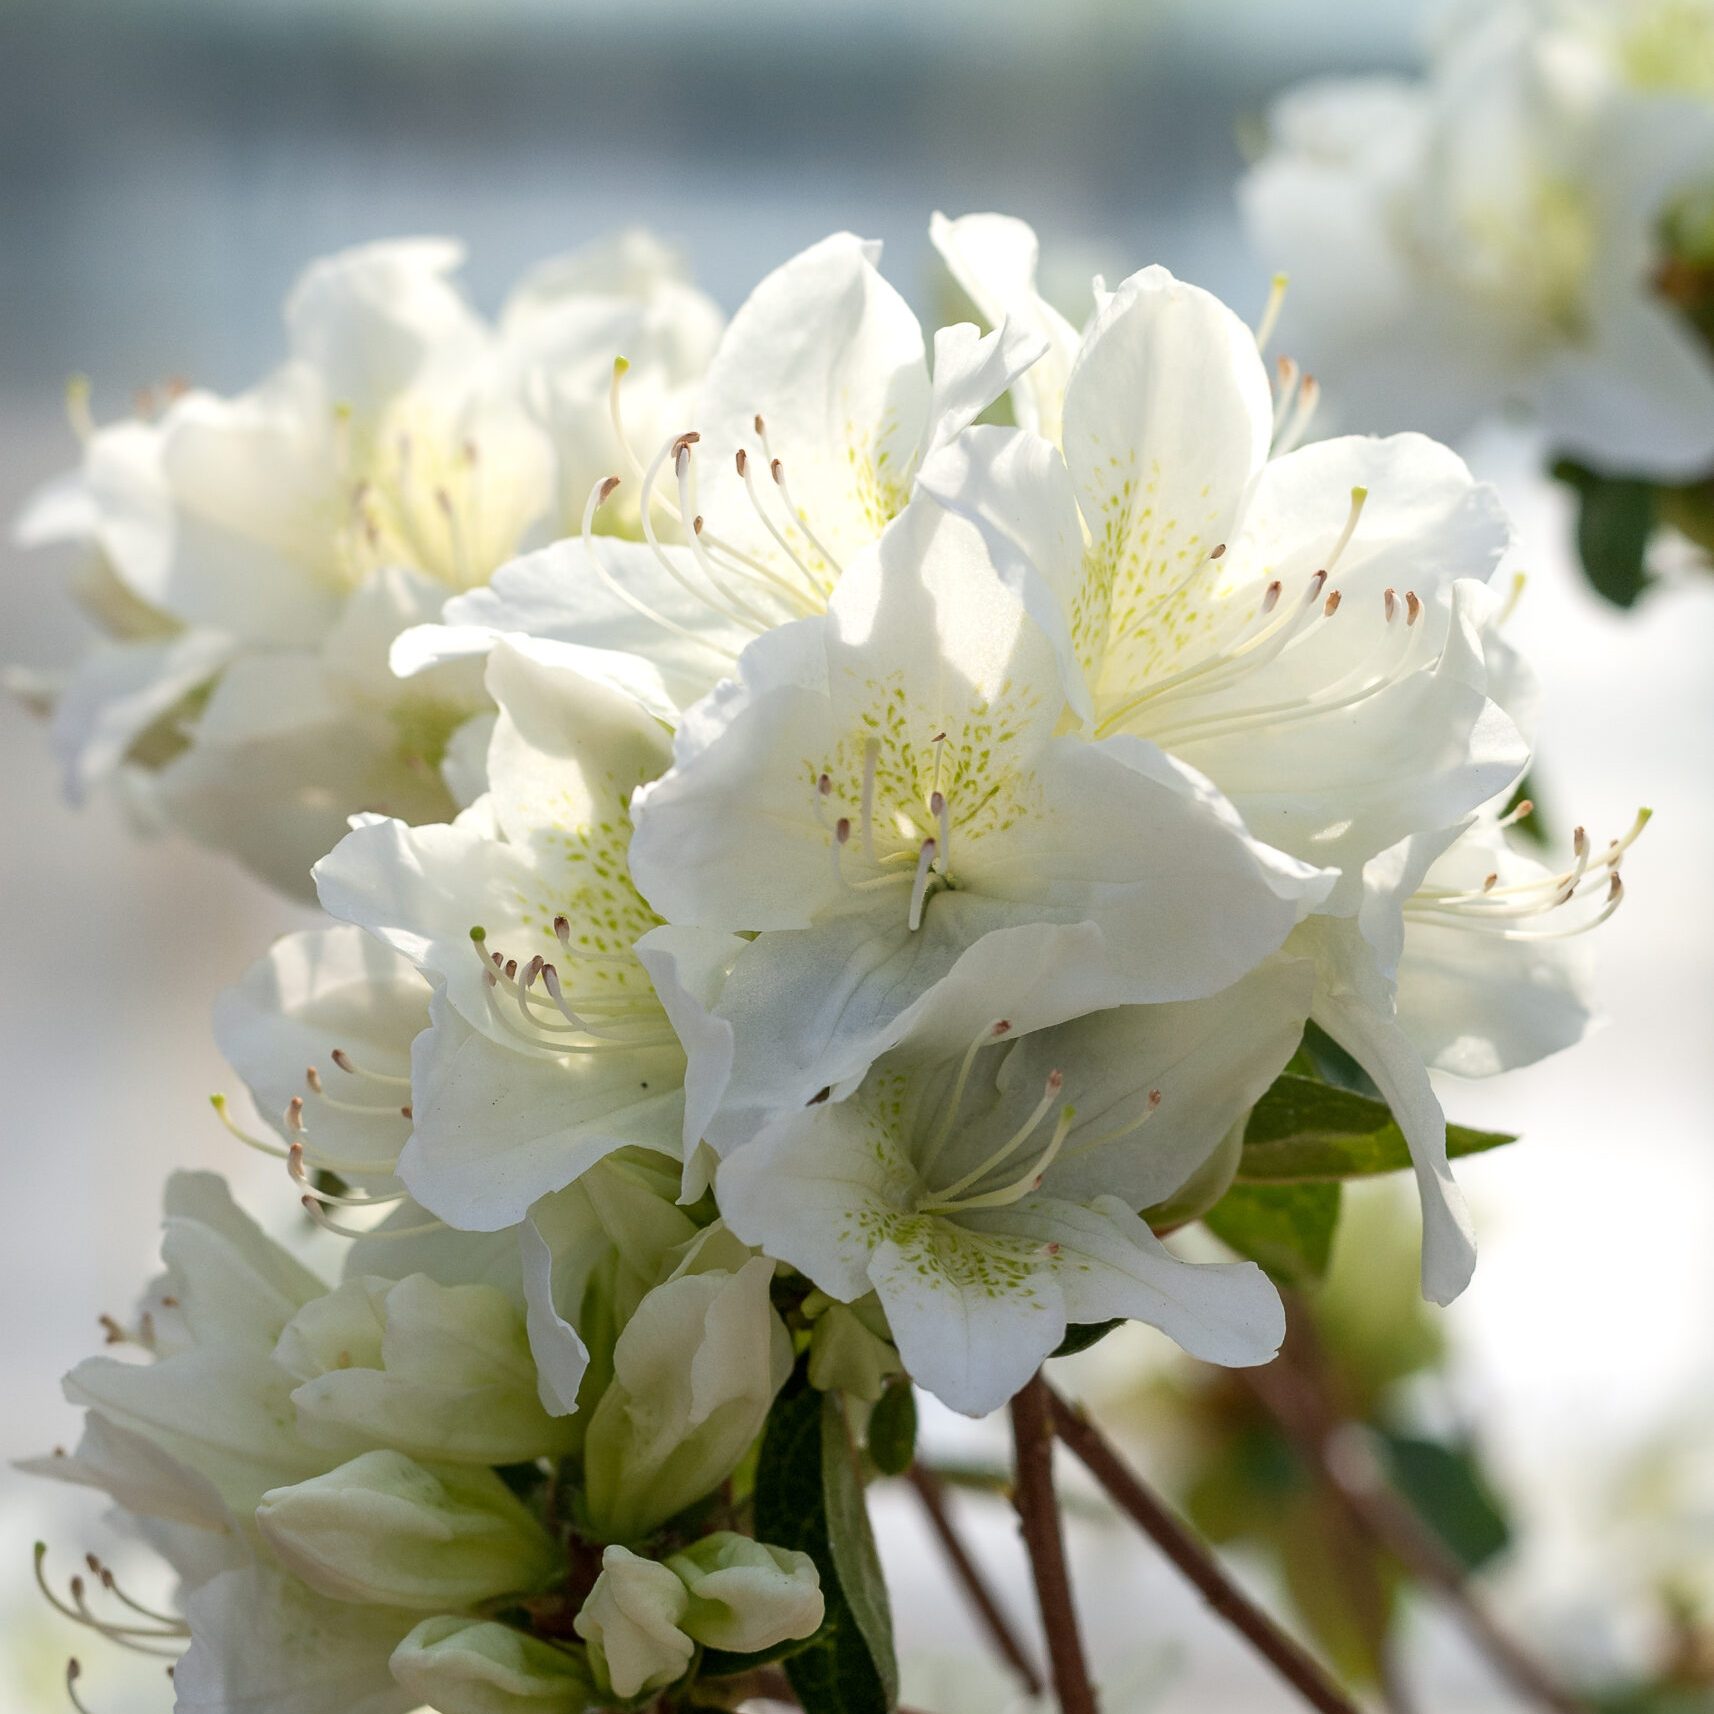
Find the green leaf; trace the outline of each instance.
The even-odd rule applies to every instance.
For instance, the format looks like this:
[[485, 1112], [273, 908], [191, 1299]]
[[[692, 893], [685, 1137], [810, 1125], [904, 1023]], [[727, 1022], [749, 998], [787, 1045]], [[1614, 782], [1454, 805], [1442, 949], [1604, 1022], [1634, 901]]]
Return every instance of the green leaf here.
[[1054, 1357], [1072, 1356], [1090, 1348], [1104, 1338], [1122, 1323], [1122, 1317], [1097, 1323], [1069, 1325], [1060, 1343], [1049, 1356]]
[[[1250, 1114], [1237, 1177], [1240, 1183], [1273, 1183], [1348, 1179], [1408, 1169], [1411, 1164], [1406, 1141], [1383, 1102], [1291, 1072], [1279, 1077]], [[1453, 1158], [1483, 1152], [1516, 1140], [1512, 1135], [1447, 1125], [1448, 1153]]]
[[917, 1412], [912, 1384], [907, 1377], [900, 1376], [887, 1387], [871, 1412], [867, 1430], [867, 1447], [872, 1460], [881, 1475], [898, 1476], [909, 1468], [914, 1457], [917, 1428]]
[[774, 1403], [763, 1433], [756, 1480], [755, 1519], [757, 1540], [807, 1553], [817, 1566], [826, 1609], [824, 1623], [807, 1645], [784, 1661], [784, 1668], [806, 1714], [887, 1714], [897, 1701], [897, 1675], [885, 1588], [869, 1524], [857, 1457], [839, 1395], [816, 1392], [807, 1381], [807, 1363], [801, 1363]]
[[1553, 475], [1575, 490], [1579, 500], [1577, 547], [1585, 575], [1596, 592], [1621, 609], [1633, 606], [1650, 582], [1645, 562], [1647, 545], [1656, 522], [1656, 496], [1650, 484], [1635, 479], [1604, 476], [1566, 459], [1554, 465]]
[[1325, 1276], [1340, 1211], [1341, 1188], [1338, 1182], [1288, 1183], [1234, 1186], [1204, 1217], [1204, 1222], [1231, 1250], [1260, 1264], [1269, 1275], [1287, 1286], [1304, 1286]]
[[1378, 1088], [1357, 1060], [1318, 1025], [1311, 1021], [1306, 1024], [1300, 1046], [1285, 1069], [1289, 1072], [1380, 1100]]
[[1469, 1446], [1455, 1446], [1399, 1435], [1383, 1434], [1395, 1484], [1468, 1570], [1475, 1571], [1504, 1550], [1511, 1540], [1510, 1527]]

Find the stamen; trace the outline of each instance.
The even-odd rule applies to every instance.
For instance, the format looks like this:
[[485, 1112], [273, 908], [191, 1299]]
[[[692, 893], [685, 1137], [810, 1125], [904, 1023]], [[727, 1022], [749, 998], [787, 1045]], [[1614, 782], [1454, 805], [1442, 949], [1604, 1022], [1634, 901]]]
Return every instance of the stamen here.
[[1010, 1020], [1000, 1019], [977, 1034], [966, 1049], [950, 1092], [944, 1104], [940, 1119], [924, 1150], [920, 1171], [927, 1174], [952, 1130], [977, 1056], [982, 1049], [1002, 1039], [1011, 1032]]
[[[640, 517], [645, 540], [659, 565], [691, 597], [743, 629], [757, 631], [759, 622], [728, 602], [721, 592], [716, 599], [692, 583], [664, 551], [654, 527], [652, 496], [661, 467], [671, 457], [676, 459], [684, 438], [680, 436], [666, 442], [652, 460], [643, 476], [640, 503]], [[770, 628], [765, 624], [760, 624], [760, 629]]]
[[[775, 525], [756, 487], [750, 460], [745, 449], [740, 448], [736, 455], [736, 466], [754, 510], [771, 537], [792, 562], [817, 589], [821, 590], [820, 580], [798, 553], [784, 533]], [[814, 612], [816, 608], [808, 603], [804, 603], [805, 614]]]
[[1334, 569], [1353, 536], [1370, 492], [1365, 486], [1352, 487], [1350, 498], [1350, 510], [1342, 531], [1326, 563], [1329, 573]]
[[1281, 356], [1277, 362], [1277, 382], [1273, 409], [1272, 436], [1277, 440], [1294, 401], [1301, 377], [1301, 368], [1290, 356]]
[[211, 1106], [228, 1133], [247, 1147], [276, 1159], [285, 1160], [288, 1151], [277, 1144], [263, 1141], [239, 1127], [230, 1115], [226, 1096], [216, 1093], [209, 1096]]
[[1278, 323], [1288, 284], [1288, 275], [1277, 272], [1271, 279], [1269, 295], [1255, 333], [1258, 350], [1265, 352]]
[[318, 1227], [333, 1234], [351, 1239], [388, 1240], [420, 1236], [435, 1231], [445, 1229], [445, 1222], [438, 1219], [432, 1219], [424, 1223], [389, 1229], [366, 1229], [344, 1225], [331, 1218], [314, 1196], [306, 1195], [300, 1199], [305, 1212]]
[[977, 1167], [943, 1188], [933, 1193], [936, 1203], [944, 1205], [959, 1197], [1007, 1161], [1039, 1127], [1041, 1122], [1056, 1102], [1063, 1087], [1063, 1073], [1056, 1068], [1049, 1073], [1045, 1081], [1043, 1095], [1021, 1125], [991, 1154]]
[[1395, 588], [1389, 587], [1384, 591], [1383, 600], [1384, 615], [1387, 623], [1391, 624], [1396, 616], [1398, 608], [1398, 602]]
[[909, 904], [907, 923], [909, 931], [914, 932], [920, 928], [927, 894], [927, 890], [931, 869], [936, 853], [936, 842], [933, 838], [923, 839], [920, 851]]
[[837, 559], [819, 538], [810, 524], [806, 513], [798, 507], [790, 491], [783, 461], [772, 454], [763, 417], [758, 414], [754, 420], [755, 429], [762, 443], [764, 457], [768, 462], [771, 476], [778, 487], [790, 516], [812, 547], [836, 578], [842, 574], [842, 567]]
[[1414, 591], [1406, 591], [1407, 625], [1414, 627], [1422, 615], [1423, 605]]
[[1305, 374], [1300, 385], [1296, 407], [1288, 424], [1282, 432], [1277, 432], [1271, 451], [1274, 457], [1282, 456], [1296, 449], [1301, 443], [1316, 412], [1321, 394], [1321, 388], [1315, 377]]
[[1532, 800], [1526, 798], [1520, 800], [1508, 813], [1498, 819], [1495, 825], [1499, 829], [1505, 829], [1520, 823], [1534, 813], [1534, 805]]
[[386, 1206], [404, 1200], [406, 1191], [355, 1195], [347, 1195], [324, 1190], [316, 1186], [306, 1167], [304, 1145], [300, 1142], [292, 1144], [288, 1160], [288, 1174], [304, 1195], [324, 1205], [355, 1208]]
[[593, 527], [594, 515], [619, 484], [620, 478], [610, 476], [593, 486], [587, 499], [581, 522], [581, 537], [587, 559], [606, 587], [622, 601], [641, 616], [672, 634], [735, 662], [736, 653], [659, 612], [623, 586], [606, 566], [596, 548]]
[[1342, 599], [1340, 591], [1336, 589], [1329, 593], [1323, 607], [1323, 613], [1325, 617], [1332, 617], [1338, 609]]
[[831, 848], [832, 865], [835, 880], [844, 890], [850, 890], [850, 885], [843, 873], [841, 859], [843, 849], [850, 839], [851, 825], [849, 817], [840, 817], [835, 826], [834, 838]]
[[702, 539], [705, 525], [702, 516], [695, 512], [691, 488], [693, 461], [690, 449], [701, 437], [693, 432], [679, 436], [674, 456], [675, 472], [683, 513], [692, 517], [689, 541], [691, 551], [703, 573], [720, 598], [763, 630], [772, 628], [775, 620], [752, 605], [744, 596], [727, 585]]
[[940, 865], [943, 873], [947, 872], [950, 861], [950, 815], [946, 799], [939, 790], [935, 790], [930, 797], [930, 809], [937, 821], [939, 836]]
[[1066, 1155], [1067, 1159], [1075, 1158], [1136, 1133], [1151, 1119], [1161, 1104], [1162, 1096], [1160, 1089], [1151, 1089], [1138, 1116], [1129, 1122], [1114, 1129], [1081, 1139], [1076, 1148]]

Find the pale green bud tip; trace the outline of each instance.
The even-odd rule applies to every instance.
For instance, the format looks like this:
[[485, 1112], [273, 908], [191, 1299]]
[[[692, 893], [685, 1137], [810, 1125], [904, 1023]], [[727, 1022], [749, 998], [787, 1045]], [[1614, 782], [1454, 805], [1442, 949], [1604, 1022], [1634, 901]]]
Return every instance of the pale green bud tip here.
[[604, 1550], [602, 1570], [573, 1626], [588, 1645], [591, 1667], [598, 1683], [618, 1697], [628, 1698], [671, 1685], [688, 1670], [696, 1645], [680, 1624], [692, 1602], [688, 1589], [672, 1569], [613, 1544]]
[[615, 379], [624, 375], [628, 370], [630, 366], [629, 360], [622, 355], [616, 355], [613, 366], [613, 372]]
[[578, 1660], [569, 1652], [497, 1622], [448, 1615], [425, 1619], [406, 1636], [390, 1658], [392, 1676], [408, 1694], [443, 1714], [576, 1714], [591, 1702], [592, 1688]]
[[691, 1637], [706, 1645], [737, 1653], [752, 1653], [813, 1634], [821, 1625], [825, 1610], [816, 1566], [807, 1554], [772, 1546], [732, 1532], [716, 1532], [669, 1559], [666, 1564], [678, 1575], [693, 1599], [681, 1623]]

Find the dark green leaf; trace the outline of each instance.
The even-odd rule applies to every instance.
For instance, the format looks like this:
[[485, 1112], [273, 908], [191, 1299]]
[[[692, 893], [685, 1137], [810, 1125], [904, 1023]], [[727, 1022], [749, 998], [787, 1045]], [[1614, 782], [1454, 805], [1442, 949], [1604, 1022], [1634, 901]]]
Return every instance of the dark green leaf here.
[[756, 1480], [755, 1521], [758, 1540], [808, 1553], [816, 1565], [827, 1610], [823, 1625], [807, 1645], [784, 1661], [785, 1670], [807, 1714], [887, 1714], [897, 1700], [897, 1678], [885, 1590], [869, 1527], [861, 1479], [839, 1396], [819, 1393], [808, 1384], [806, 1365], [801, 1363], [776, 1400], [764, 1430]]
[[1645, 563], [1646, 549], [1656, 521], [1656, 498], [1651, 485], [1634, 479], [1603, 476], [1567, 459], [1555, 464], [1553, 474], [1576, 492], [1579, 503], [1577, 549], [1587, 579], [1600, 596], [1622, 608], [1632, 607], [1650, 582]]
[[887, 1387], [871, 1412], [867, 1430], [867, 1446], [871, 1458], [880, 1474], [890, 1476], [901, 1475], [909, 1468], [914, 1457], [917, 1428], [917, 1412], [912, 1384], [907, 1377], [900, 1376]]
[[1326, 1272], [1340, 1209], [1341, 1187], [1337, 1181], [1272, 1184], [1236, 1184], [1204, 1217], [1205, 1224], [1231, 1249], [1261, 1265], [1274, 1279], [1287, 1286], [1301, 1286], [1319, 1280]]
[[1384, 1434], [1394, 1483], [1468, 1570], [1475, 1571], [1506, 1548], [1510, 1540], [1509, 1526], [1480, 1470], [1472, 1450], [1404, 1436]]
[[1104, 1338], [1122, 1323], [1122, 1317], [1097, 1323], [1070, 1325], [1060, 1343], [1050, 1355], [1054, 1357], [1071, 1356], [1088, 1349]]
[[1362, 1066], [1337, 1042], [1311, 1020], [1306, 1026], [1300, 1047], [1286, 1069], [1296, 1074], [1313, 1077], [1322, 1082], [1376, 1099], [1380, 1098], [1378, 1089]]
[[[1253, 1110], [1246, 1131], [1237, 1181], [1256, 1183], [1348, 1179], [1407, 1169], [1411, 1163], [1405, 1140], [1383, 1102], [1289, 1072], [1279, 1077]], [[1510, 1134], [1447, 1126], [1448, 1153], [1454, 1158], [1486, 1151], [1515, 1140]]]

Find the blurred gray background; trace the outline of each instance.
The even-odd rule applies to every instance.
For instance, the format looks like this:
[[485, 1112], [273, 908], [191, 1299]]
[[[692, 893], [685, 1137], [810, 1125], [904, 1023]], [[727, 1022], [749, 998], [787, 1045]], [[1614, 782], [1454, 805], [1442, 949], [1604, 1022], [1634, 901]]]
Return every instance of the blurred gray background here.
[[[446, 231], [469, 241], [472, 295], [491, 308], [524, 265], [622, 224], [644, 223], [690, 250], [700, 281], [728, 307], [793, 250], [841, 225], [886, 241], [888, 273], [922, 307], [933, 300], [927, 215], [999, 207], [1038, 225], [1054, 283], [1161, 261], [1253, 315], [1265, 295], [1269, 261], [1245, 249], [1231, 187], [1269, 94], [1309, 72], [1408, 65], [1418, 8], [1352, 0], [868, 0], [868, 4], [683, 0], [0, 0], [0, 513], [75, 457], [61, 402], [68, 375], [89, 374], [99, 419], [126, 413], [134, 391], [173, 375], [230, 391], [280, 356], [279, 302], [303, 262], [373, 236]], [[1541, 1526], [1507, 1598], [1550, 1617], [1591, 1560], [1591, 1471], [1706, 1411], [1714, 1386], [1706, 1326], [1714, 1294], [1714, 916], [1709, 893], [1714, 836], [1714, 585], [1665, 590], [1629, 619], [1595, 607], [1566, 564], [1564, 506], [1532, 473], [1528, 443], [1497, 434], [1465, 450], [1508, 491], [1534, 577], [1516, 632], [1535, 653], [1549, 694], [1543, 775], [1554, 812], [1616, 834], [1641, 800], [1662, 811], [1627, 871], [1633, 897], [1604, 937], [1612, 1028], [1573, 1055], [1497, 1084], [1446, 1091], [1459, 1117], [1525, 1128], [1527, 1145], [1466, 1167], [1486, 1249], [1475, 1287], [1455, 1312], [1461, 1384]], [[10, 701], [0, 705], [0, 1158], [8, 1217], [0, 1260], [0, 1457], [20, 1457], [76, 1435], [54, 1380], [94, 1345], [99, 1311], [123, 1311], [153, 1262], [159, 1178], [173, 1164], [217, 1165], [276, 1227], [294, 1218], [290, 1187], [223, 1139], [204, 1097], [230, 1084], [206, 1035], [209, 1002], [295, 915], [224, 862], [178, 843], [137, 843], [112, 804], [65, 808], [37, 724]], [[1164, 1573], [1103, 1537], [1087, 1587], [1103, 1660], [1183, 1634], [1186, 1658], [1159, 1707], [1268, 1710], [1290, 1705]], [[65, 1554], [85, 1545], [90, 1507], [0, 1476], [0, 1681], [5, 1707], [61, 1707], [53, 1681], [75, 1639], [27, 1596], [28, 1539], [49, 1529]], [[0, 548], [0, 658], [39, 666], [71, 658], [81, 634], [52, 558]], [[941, 1652], [974, 1641], [903, 1515], [888, 1536], [907, 1648]], [[1428, 1620], [1422, 1646], [1460, 1709], [1511, 1706]], [[89, 1665], [104, 1709], [166, 1707], [158, 1680], [132, 1690], [105, 1656]]]

